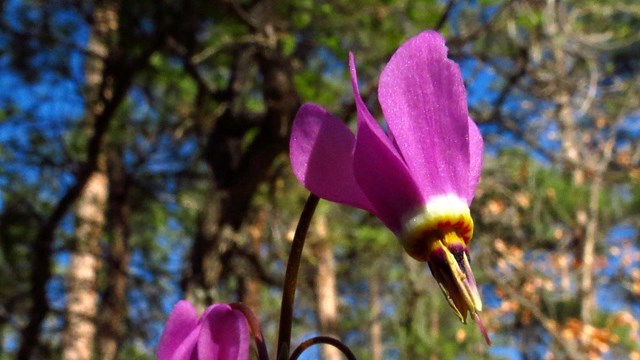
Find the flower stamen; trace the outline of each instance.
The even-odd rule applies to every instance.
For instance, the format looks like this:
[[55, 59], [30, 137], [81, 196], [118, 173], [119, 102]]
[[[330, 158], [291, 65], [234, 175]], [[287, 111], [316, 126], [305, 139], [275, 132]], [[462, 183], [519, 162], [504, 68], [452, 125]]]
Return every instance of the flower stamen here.
[[423, 210], [411, 217], [404, 223], [401, 241], [406, 251], [413, 257], [418, 260], [427, 262], [432, 273], [449, 304], [462, 323], [466, 323], [467, 315], [471, 314], [484, 338], [490, 344], [488, 336], [478, 314], [482, 309], [482, 303], [471, 267], [467, 245], [470, 241], [473, 234], [473, 223], [468, 206], [463, 200], [452, 195], [448, 195], [432, 199]]

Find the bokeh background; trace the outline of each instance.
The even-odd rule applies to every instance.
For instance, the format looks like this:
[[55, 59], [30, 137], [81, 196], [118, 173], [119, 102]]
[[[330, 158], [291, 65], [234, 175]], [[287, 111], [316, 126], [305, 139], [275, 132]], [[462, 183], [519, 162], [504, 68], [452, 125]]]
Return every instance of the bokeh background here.
[[[293, 178], [288, 161], [288, 135], [293, 117], [302, 102], [314, 101], [353, 126], [355, 115], [347, 68], [348, 51], [356, 53], [361, 92], [374, 114], [382, 121], [376, 97], [377, 76], [392, 53], [403, 41], [425, 29], [437, 29], [446, 37], [450, 55], [461, 66], [468, 92], [470, 114], [478, 122], [485, 140], [485, 168], [472, 211], [477, 226], [470, 253], [485, 305], [482, 315], [495, 345], [487, 348], [473, 324], [460, 325], [424, 264], [408, 259], [391, 233], [376, 219], [361, 211], [322, 201], [312, 224], [300, 274], [294, 326], [294, 345], [316, 334], [330, 334], [342, 338], [361, 359], [640, 359], [640, 237], [640, 3], [633, 0], [424, 1], [304, 0], [2, 0], [0, 10], [0, 359], [151, 359], [170, 309], [180, 298], [188, 298], [201, 309], [211, 302], [246, 302], [258, 315], [273, 357], [284, 269], [293, 233], [307, 193]], [[335, 351], [313, 348], [304, 357], [337, 360]]]

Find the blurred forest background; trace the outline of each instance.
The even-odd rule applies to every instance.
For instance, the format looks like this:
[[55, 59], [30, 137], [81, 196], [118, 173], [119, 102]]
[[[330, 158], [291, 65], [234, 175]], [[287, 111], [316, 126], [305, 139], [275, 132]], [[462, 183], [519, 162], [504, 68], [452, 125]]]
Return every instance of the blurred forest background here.
[[[640, 3], [633, 0], [424, 1], [304, 0], [2, 0], [0, 6], [0, 359], [152, 359], [167, 315], [176, 301], [185, 297], [202, 307], [212, 302], [246, 302], [258, 315], [273, 357], [282, 281], [292, 234], [307, 194], [291, 175], [287, 152], [290, 124], [301, 102], [314, 101], [353, 125], [355, 109], [348, 79], [347, 53], [355, 51], [363, 97], [381, 120], [376, 98], [377, 75], [400, 43], [424, 29], [439, 29], [447, 40], [450, 56], [460, 64], [467, 86], [471, 116], [480, 124], [486, 146], [484, 173], [471, 211], [477, 225], [470, 255], [486, 307], [482, 315], [495, 344], [489, 349], [473, 325], [460, 325], [424, 264], [408, 259], [391, 233], [365, 212], [322, 202], [312, 224], [299, 281], [293, 344], [318, 333], [340, 336], [361, 359], [445, 359], [462, 358], [555, 359], [640, 358]], [[312, 350], [307, 358], [337, 359], [335, 352]]]

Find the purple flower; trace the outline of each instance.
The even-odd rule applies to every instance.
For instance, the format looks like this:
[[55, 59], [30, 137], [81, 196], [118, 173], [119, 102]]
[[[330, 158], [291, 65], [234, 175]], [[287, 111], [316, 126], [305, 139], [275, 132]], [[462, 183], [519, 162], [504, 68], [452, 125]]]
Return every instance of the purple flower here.
[[175, 305], [163, 331], [158, 347], [157, 354], [157, 360], [195, 360], [199, 359], [216, 360], [233, 360], [240, 359], [244, 360], [249, 358], [250, 335], [248, 322], [243, 313], [226, 304], [215, 304], [207, 308], [200, 319], [195, 309], [188, 301], [182, 300]]
[[354, 56], [350, 54], [350, 71], [357, 112], [357, 136], [353, 135], [344, 123], [316, 104], [304, 104], [297, 113], [293, 126], [290, 144], [292, 169], [299, 181], [309, 190], [321, 198], [363, 209], [377, 216], [399, 239], [407, 253], [419, 261], [426, 261], [450, 304], [463, 323], [469, 312], [487, 337], [477, 313], [483, 307], [470, 266], [467, 245], [473, 236], [473, 224], [469, 208], [479, 181], [482, 165], [483, 140], [477, 127], [468, 114], [465, 88], [459, 67], [448, 58], [444, 39], [436, 32], [426, 31], [407, 41], [395, 52], [380, 76], [378, 97], [388, 128], [386, 134], [367, 109], [359, 93]]

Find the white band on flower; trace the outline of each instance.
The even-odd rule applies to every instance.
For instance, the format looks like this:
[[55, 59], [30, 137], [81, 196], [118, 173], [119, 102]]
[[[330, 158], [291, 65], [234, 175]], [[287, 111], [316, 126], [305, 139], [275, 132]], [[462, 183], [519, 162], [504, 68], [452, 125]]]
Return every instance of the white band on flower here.
[[452, 220], [455, 221], [461, 217], [467, 219], [471, 218], [469, 208], [465, 200], [454, 194], [448, 194], [430, 198], [424, 208], [420, 209], [407, 218], [403, 223], [403, 237], [415, 233], [415, 231], [427, 228], [437, 227], [438, 223], [442, 221]]

